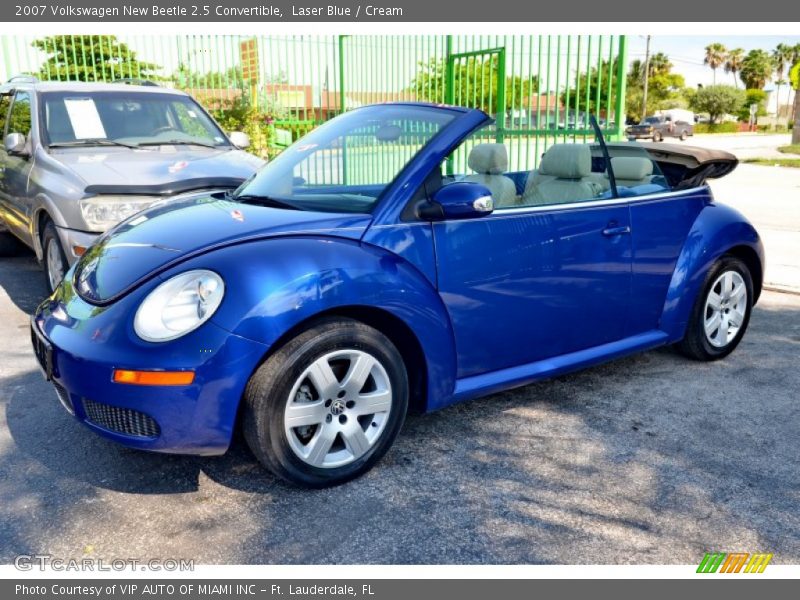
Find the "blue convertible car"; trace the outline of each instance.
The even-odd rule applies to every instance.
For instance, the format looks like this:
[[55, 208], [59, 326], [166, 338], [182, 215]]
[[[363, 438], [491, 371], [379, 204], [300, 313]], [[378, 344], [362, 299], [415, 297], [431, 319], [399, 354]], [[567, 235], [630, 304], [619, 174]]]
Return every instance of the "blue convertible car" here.
[[232, 194], [199, 195], [137, 214], [107, 234], [91, 247], [32, 319], [32, 340], [38, 360], [66, 409], [95, 432], [128, 446], [155, 451], [209, 455], [225, 452], [238, 425], [259, 461], [279, 476], [307, 487], [341, 483], [370, 469], [393, 443], [409, 410], [425, 411], [671, 343], [692, 358], [708, 361], [726, 356], [739, 344], [761, 289], [764, 255], [757, 231], [737, 212], [715, 202], [705, 180], [729, 173], [737, 164], [733, 155], [682, 146], [617, 143], [553, 144], [540, 156], [531, 155], [511, 137], [504, 138], [487, 115], [478, 110], [420, 104], [388, 104], [357, 109], [337, 117], [296, 143]]

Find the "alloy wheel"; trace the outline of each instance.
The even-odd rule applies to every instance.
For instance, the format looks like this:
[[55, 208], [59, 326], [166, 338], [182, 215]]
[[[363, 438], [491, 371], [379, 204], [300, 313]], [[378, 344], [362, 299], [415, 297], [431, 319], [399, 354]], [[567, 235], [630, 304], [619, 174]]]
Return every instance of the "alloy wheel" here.
[[46, 253], [46, 262], [48, 279], [51, 291], [56, 289], [63, 279], [65, 271], [64, 263], [61, 251], [56, 240], [50, 239], [47, 244]]
[[386, 370], [379, 360], [367, 352], [355, 349], [346, 349], [332, 352], [317, 358], [296, 380], [289, 395], [284, 412], [284, 430], [291, 448], [295, 455], [307, 464], [319, 468], [333, 468], [349, 464], [365, 455], [376, 443], [385, 429], [392, 406], [392, 387]]
[[744, 279], [737, 271], [729, 270], [720, 274], [711, 287], [707, 296], [704, 312], [704, 329], [707, 340], [713, 347], [722, 348], [728, 345], [737, 335], [744, 322], [747, 309], [747, 289]]

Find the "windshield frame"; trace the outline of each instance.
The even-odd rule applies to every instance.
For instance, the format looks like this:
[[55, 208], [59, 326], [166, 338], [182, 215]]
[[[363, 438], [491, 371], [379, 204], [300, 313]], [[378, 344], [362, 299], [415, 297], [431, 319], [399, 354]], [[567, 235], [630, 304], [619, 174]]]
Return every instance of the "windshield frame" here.
[[[395, 111], [399, 108], [416, 109], [424, 109], [432, 111], [448, 113], [449, 117], [439, 129], [407, 159], [393, 176], [391, 180], [385, 183], [376, 197], [372, 200], [368, 209], [355, 211], [336, 210], [334, 205], [328, 210], [323, 210], [316, 207], [305, 207], [302, 201], [279, 195], [259, 194], [266, 197], [273, 197], [278, 200], [290, 202], [300, 209], [313, 212], [358, 214], [363, 215], [374, 214], [383, 203], [385, 198], [394, 190], [396, 182], [401, 179], [410, 169], [414, 169], [421, 155], [439, 139], [453, 128], [467, 111], [461, 107], [425, 103], [399, 102], [391, 103], [367, 105], [350, 110], [328, 121], [299, 139], [287, 148], [275, 159], [271, 161], [240, 186], [231, 196], [231, 200], [235, 202], [238, 196], [259, 196], [253, 191], [246, 190], [260, 175], [274, 168], [280, 168], [282, 156], [288, 156], [294, 147], [301, 147], [308, 142], [308, 138], [329, 124], [346, 115], [353, 115], [364, 111], [375, 112], [390, 109]], [[293, 169], [311, 154], [308, 154], [292, 165]], [[340, 184], [324, 184], [332, 187]]]
[[[220, 144], [214, 145], [214, 149], [221, 150], [227, 150], [236, 148], [226, 133], [209, 112], [192, 96], [182, 93], [175, 93], [167, 89], [149, 88], [145, 91], [136, 89], [132, 86], [119, 86], [119, 89], [55, 89], [37, 90], [36, 99], [37, 105], [39, 141], [44, 148], [57, 150], [68, 149], [90, 149], [91, 145], [60, 146], [58, 142], [52, 142], [49, 135], [46, 118], [46, 107], [48, 100], [48, 96], [70, 96], [116, 95], [136, 97], [158, 96], [169, 101], [181, 101], [189, 104], [206, 118], [219, 136], [224, 140]], [[147, 145], [140, 147], [145, 150], [152, 150], [160, 145], [170, 145], [169, 141], [156, 144], [154, 140], [149, 140]], [[139, 145], [131, 143], [131, 150], [137, 149]], [[126, 138], [106, 138], [106, 140], [113, 141]], [[98, 145], [94, 147], [110, 148], [112, 146]], [[80, 142], [82, 138], [77, 138], [73, 141]], [[200, 143], [198, 147], [204, 146]]]

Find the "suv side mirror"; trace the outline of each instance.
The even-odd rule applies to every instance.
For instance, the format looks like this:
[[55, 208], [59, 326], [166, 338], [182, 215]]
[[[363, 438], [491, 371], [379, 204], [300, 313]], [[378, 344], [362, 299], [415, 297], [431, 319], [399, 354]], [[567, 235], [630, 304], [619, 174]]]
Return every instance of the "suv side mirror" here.
[[229, 133], [229, 138], [232, 144], [238, 148], [243, 149], [247, 149], [250, 145], [250, 138], [246, 133], [238, 131], [234, 131]]
[[486, 186], [477, 183], [461, 181], [448, 184], [440, 188], [434, 195], [432, 201], [424, 204], [418, 208], [418, 213], [421, 218], [432, 220], [455, 219], [466, 219], [480, 217], [492, 213], [494, 207], [491, 192]]
[[10, 154], [18, 154], [16, 155], [24, 154], [26, 149], [26, 137], [19, 133], [9, 133], [4, 140], [5, 149]]

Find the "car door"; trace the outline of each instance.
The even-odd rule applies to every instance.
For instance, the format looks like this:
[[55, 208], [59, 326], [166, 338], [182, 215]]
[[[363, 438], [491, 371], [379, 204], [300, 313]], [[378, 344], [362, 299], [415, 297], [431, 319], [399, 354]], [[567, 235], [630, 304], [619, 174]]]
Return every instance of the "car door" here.
[[16, 153], [5, 151], [3, 158], [3, 175], [2, 198], [5, 219], [9, 227], [15, 230], [18, 236], [28, 240], [30, 236], [29, 222], [31, 204], [28, 195], [28, 182], [32, 165], [30, 132], [31, 134], [31, 100], [30, 93], [26, 91], [17, 91], [14, 96], [7, 119], [5, 135], [16, 133], [23, 135], [28, 141], [24, 152]]
[[7, 166], [8, 153], [5, 148], [5, 135], [7, 118], [12, 98], [12, 94], [8, 93], [0, 94], [0, 138], [4, 142], [0, 144], [0, 216], [2, 216], [4, 222], [7, 220], [8, 204], [5, 173]]
[[458, 356], [458, 377], [464, 377], [529, 363], [618, 340], [623, 337], [630, 296], [631, 246], [630, 235], [623, 233], [630, 225], [628, 208], [624, 203], [600, 202], [585, 206], [570, 205], [501, 210], [474, 220], [438, 222], [433, 225], [440, 294], [452, 319]]

